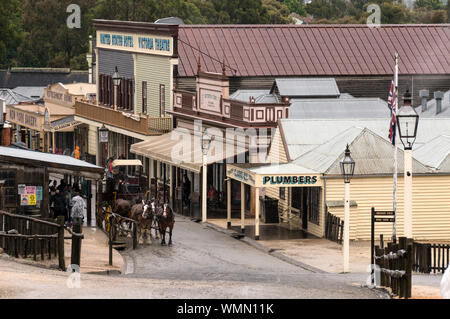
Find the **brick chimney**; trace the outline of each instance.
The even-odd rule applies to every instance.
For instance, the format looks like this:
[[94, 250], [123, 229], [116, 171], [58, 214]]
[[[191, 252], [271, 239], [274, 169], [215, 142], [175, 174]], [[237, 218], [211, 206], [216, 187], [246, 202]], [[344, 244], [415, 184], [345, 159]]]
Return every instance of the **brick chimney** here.
[[434, 93], [434, 97], [436, 101], [436, 115], [440, 113], [441, 113], [442, 109], [442, 100], [444, 93], [441, 91], [435, 91]]
[[427, 110], [427, 98], [429, 95], [429, 90], [423, 89], [419, 91], [419, 96], [421, 97], [421, 101], [422, 111], [423, 112]]

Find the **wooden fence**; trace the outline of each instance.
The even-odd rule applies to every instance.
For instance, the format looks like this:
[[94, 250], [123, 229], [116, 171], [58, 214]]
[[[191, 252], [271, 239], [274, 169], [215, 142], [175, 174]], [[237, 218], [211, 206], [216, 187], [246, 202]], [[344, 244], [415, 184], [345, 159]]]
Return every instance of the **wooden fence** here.
[[344, 222], [338, 217], [328, 212], [327, 213], [326, 217], [325, 234], [325, 238], [336, 242], [340, 244], [342, 244], [343, 240], [343, 236]]
[[446, 244], [419, 243], [418, 243], [414, 241], [414, 262], [413, 267], [414, 271], [422, 273], [435, 273], [444, 272], [450, 265], [450, 245]]
[[375, 246], [375, 261], [380, 278], [378, 283], [382, 286], [391, 288], [393, 294], [398, 296], [401, 298], [411, 298], [412, 278], [412, 270], [414, 255], [412, 239], [408, 239], [405, 237], [399, 237], [399, 244], [388, 243], [386, 247]]
[[25, 258], [32, 257], [35, 261], [55, 258], [58, 257], [59, 268], [64, 271], [66, 270], [64, 256], [64, 239], [72, 239], [72, 246], [71, 263], [80, 266], [81, 244], [81, 240], [84, 236], [81, 232], [81, 224], [78, 228], [74, 227], [74, 231], [67, 229], [72, 236], [66, 238], [64, 234], [65, 229], [63, 216], [58, 217], [56, 221], [47, 220], [9, 213], [4, 211], [0, 211], [0, 247], [3, 248], [6, 254], [19, 258], [19, 256]]

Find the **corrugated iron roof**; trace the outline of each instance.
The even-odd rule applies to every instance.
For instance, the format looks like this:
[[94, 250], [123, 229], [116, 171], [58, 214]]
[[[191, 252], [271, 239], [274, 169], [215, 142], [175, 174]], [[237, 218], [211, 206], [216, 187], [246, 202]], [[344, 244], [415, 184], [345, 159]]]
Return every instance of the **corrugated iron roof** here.
[[30, 98], [31, 99], [38, 99], [43, 98], [44, 94], [44, 91], [45, 87], [21, 86], [19, 86], [13, 89], [13, 91], [17, 93]]
[[18, 104], [21, 102], [30, 102], [34, 101], [34, 100], [27, 96], [25, 96], [10, 89], [0, 89], [0, 98], [6, 101], [6, 105], [13, 105]]
[[365, 25], [180, 25], [178, 41], [179, 67], [179, 75], [183, 77], [192, 77], [196, 75], [198, 58], [200, 55], [202, 70], [222, 73], [222, 60], [227, 65], [227, 75], [246, 76], [319, 76], [342, 75], [386, 75], [393, 74], [393, 60], [394, 52], [398, 52], [400, 57], [399, 74], [450, 74], [450, 24], [422, 25], [382, 25], [376, 28], [372, 28]]
[[443, 97], [442, 100], [442, 105], [441, 112], [437, 114], [436, 113], [436, 99], [433, 99], [427, 102], [427, 110], [423, 112], [421, 107], [417, 107], [416, 110], [421, 117], [450, 117], [450, 90], [446, 92], [445, 92]]
[[[335, 136], [351, 127], [367, 128], [388, 141], [388, 134], [390, 119], [384, 119], [281, 119], [280, 121], [291, 160], [303, 154], [302, 151], [307, 151], [309, 147], [320, 145], [331, 139]], [[440, 135], [450, 135], [450, 118], [420, 118], [418, 128], [417, 138], [415, 144], [415, 148], [427, 142]], [[401, 145], [401, 141], [397, 138], [397, 145]]]
[[433, 168], [439, 169], [450, 154], [450, 135], [440, 135], [433, 139], [427, 143], [413, 150], [413, 156], [418, 160], [424, 164]]
[[[344, 131], [325, 143], [315, 148], [293, 161], [293, 163], [304, 166], [328, 175], [341, 175], [340, 162], [344, 156], [344, 151], [348, 143], [351, 155], [355, 162], [355, 175], [393, 174], [394, 158], [392, 144], [367, 128], [361, 129], [362, 128], [351, 127]], [[429, 173], [432, 171], [413, 157], [413, 169], [414, 173]], [[398, 171], [403, 172], [403, 150], [398, 147]]]
[[91, 168], [101, 170], [102, 172], [103, 168], [81, 160], [79, 160], [69, 156], [53, 154], [20, 149], [8, 147], [0, 146], [0, 156], [25, 159], [34, 161], [45, 162], [63, 165], [82, 168]]
[[232, 94], [230, 95], [230, 99], [242, 101], [247, 103], [251, 100], [249, 98], [253, 96], [256, 100], [256, 98], [262, 95], [269, 94], [271, 90], [256, 90], [258, 89], [253, 90], [249, 89], [239, 89]]
[[291, 99], [291, 105], [289, 109], [289, 118], [294, 119], [311, 119], [315, 118], [322, 119], [334, 119], [341, 118], [345, 119], [356, 118], [387, 118], [391, 115], [386, 102], [378, 98], [346, 98], [340, 99], [332, 98], [330, 99]]
[[[338, 97], [340, 94], [335, 78], [276, 78], [274, 83], [277, 87], [281, 96], [296, 97]], [[271, 91], [273, 92], [274, 86]]]

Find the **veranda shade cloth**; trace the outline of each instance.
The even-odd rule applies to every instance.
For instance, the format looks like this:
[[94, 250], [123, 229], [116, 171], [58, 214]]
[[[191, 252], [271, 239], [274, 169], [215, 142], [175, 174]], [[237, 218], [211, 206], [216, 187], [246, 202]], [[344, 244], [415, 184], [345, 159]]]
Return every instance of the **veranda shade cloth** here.
[[[191, 171], [195, 173], [199, 173], [202, 166], [202, 156], [201, 135], [193, 133], [186, 129], [176, 129], [171, 132], [158, 136], [150, 136], [147, 140], [131, 145], [130, 151], [135, 154], [153, 159]], [[243, 160], [247, 148], [244, 143], [225, 141], [222, 138], [213, 138], [207, 156], [207, 164], [219, 162], [227, 162], [224, 160], [238, 155], [238, 162], [241, 154]]]

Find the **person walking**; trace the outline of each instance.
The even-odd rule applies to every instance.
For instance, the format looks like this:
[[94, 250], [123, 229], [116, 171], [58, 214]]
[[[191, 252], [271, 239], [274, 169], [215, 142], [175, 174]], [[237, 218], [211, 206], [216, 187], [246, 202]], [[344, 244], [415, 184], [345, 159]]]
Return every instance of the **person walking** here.
[[64, 194], [61, 193], [59, 189], [57, 189], [54, 198], [54, 207], [55, 217], [62, 216], [66, 217], [65, 218], [65, 221], [67, 221], [67, 217], [66, 202]]
[[186, 173], [184, 175], [183, 194], [183, 202], [185, 206], [185, 208], [188, 208], [190, 203], [189, 197], [191, 192], [191, 183]]
[[75, 194], [76, 195], [72, 198], [71, 205], [72, 203], [71, 217], [74, 224], [78, 223], [80, 224], [83, 222], [84, 216], [85, 203], [83, 198], [82, 198], [80, 190], [78, 189]]

